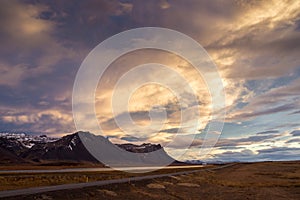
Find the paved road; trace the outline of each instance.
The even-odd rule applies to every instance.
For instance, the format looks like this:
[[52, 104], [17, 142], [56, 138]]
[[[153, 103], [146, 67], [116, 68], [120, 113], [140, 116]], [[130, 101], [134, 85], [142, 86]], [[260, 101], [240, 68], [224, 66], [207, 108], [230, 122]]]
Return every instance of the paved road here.
[[[64, 169], [44, 170], [0, 170], [0, 174], [7, 174], [14, 173], [18, 174], [37, 173], [59, 173], [78, 172], [101, 172], [116, 171], [115, 169], [111, 168], [69, 168], [68, 169]], [[117, 168], [118, 170], [123, 171], [148, 171], [162, 169], [176, 169], [195, 168], [200, 168], [204, 166], [202, 165], [191, 165], [187, 166], [177, 166], [157, 167], [123, 167]]]
[[110, 185], [108, 184], [124, 183], [132, 181], [138, 181], [157, 178], [187, 174], [204, 171], [207, 170], [215, 170], [231, 166], [235, 164], [227, 164], [229, 165], [219, 166], [221, 167], [210, 168], [206, 169], [206, 168], [194, 170], [180, 172], [163, 174], [155, 175], [142, 176], [138, 177], [125, 178], [119, 179], [107, 180], [92, 182], [83, 183], [69, 184], [60, 185], [52, 186], [48, 186], [31, 188], [15, 190], [1, 191], [0, 192], [0, 198], [16, 196], [23, 195], [28, 195], [46, 192], [48, 192], [60, 190], [72, 189], [76, 189], [95, 186]]

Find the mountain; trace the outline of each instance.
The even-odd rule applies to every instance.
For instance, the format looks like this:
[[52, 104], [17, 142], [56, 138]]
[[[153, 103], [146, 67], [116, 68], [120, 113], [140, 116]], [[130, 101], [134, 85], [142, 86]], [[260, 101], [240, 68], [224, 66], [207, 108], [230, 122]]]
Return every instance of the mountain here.
[[12, 164], [21, 163], [26, 163], [26, 161], [18, 157], [18, 156], [11, 152], [6, 149], [0, 147], [0, 164], [8, 165]]
[[26, 161], [20, 157], [20, 154], [23, 152], [27, 150], [27, 148], [16, 138], [11, 138], [0, 137], [0, 164], [4, 164], [21, 163], [25, 163]]
[[0, 140], [0, 148], [1, 148], [13, 154], [14, 155], [18, 156], [19, 155], [23, 152], [27, 150], [27, 148], [19, 141], [15, 138], [5, 138], [1, 137]]
[[19, 143], [19, 145], [20, 145], [26, 148], [30, 148], [35, 145], [35, 144], [52, 142], [58, 140], [58, 138], [46, 137], [48, 136], [44, 135], [34, 136], [23, 133], [0, 133], [0, 140], [5, 140], [3, 139], [15, 141]]
[[[163, 148], [156, 149], [161, 145], [153, 147], [155, 146], [148, 144], [147, 143], [145, 147], [136, 145], [115, 145], [111, 143], [108, 139], [102, 136], [96, 135], [86, 132], [78, 132], [82, 142], [87, 149], [93, 156], [99, 160], [105, 161], [105, 165], [116, 167], [121, 167], [144, 166], [165, 166], [175, 162], [176, 161], [166, 153]], [[140, 151], [144, 148], [143, 153], [132, 153]], [[126, 151], [126, 147], [127, 148], [131, 149], [131, 151]], [[155, 149], [158, 150], [151, 151]], [[125, 148], [125, 150], [121, 148]]]
[[37, 162], [46, 161], [62, 161], [85, 162], [91, 162], [96, 163], [98, 162], [86, 149], [79, 138], [78, 133], [75, 133], [70, 135], [65, 136], [60, 139], [53, 142], [40, 143], [35, 145], [31, 148], [21, 154], [21, 157], [28, 160], [32, 160]]
[[156, 151], [162, 148], [160, 144], [157, 144], [145, 143], [141, 145], [137, 145], [128, 143], [126, 144], [115, 144], [122, 149], [123, 149], [130, 152], [137, 153], [147, 153], [151, 152]]
[[[76, 132], [76, 133], [62, 137], [63, 138], [49, 138], [46, 136], [29, 136], [25, 134], [0, 134], [0, 154], [1, 158], [5, 158], [5, 162], [0, 162], [1, 163], [5, 163], [32, 162], [41, 164], [50, 163], [96, 163], [101, 164], [98, 160], [105, 161], [104, 165], [115, 166], [148, 166], [165, 165], [176, 162], [174, 159], [169, 156], [159, 144], [154, 144], [146, 143], [141, 145], [127, 144], [113, 144], [106, 138], [102, 136], [92, 134], [88, 132]], [[177, 164], [181, 164], [178, 161]]]

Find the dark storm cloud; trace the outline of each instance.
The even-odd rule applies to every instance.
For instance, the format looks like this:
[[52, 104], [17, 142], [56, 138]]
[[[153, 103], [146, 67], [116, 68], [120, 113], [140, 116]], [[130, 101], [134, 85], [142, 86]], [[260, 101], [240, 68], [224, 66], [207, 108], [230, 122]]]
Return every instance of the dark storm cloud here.
[[58, 0], [54, 1], [39, 1], [40, 4], [45, 5], [51, 9], [50, 19], [59, 23], [55, 32], [56, 36], [64, 40], [70, 45], [77, 47], [87, 46], [88, 48], [92, 48], [105, 39], [123, 30], [130, 28], [130, 19], [125, 17], [130, 14], [132, 7], [130, 3], [125, 3], [115, 0], [92, 0], [82, 1], [78, 0], [72, 1], [61, 1]]
[[159, 132], [162, 132], [173, 133], [177, 133], [180, 129], [181, 128], [172, 128], [168, 129], [164, 129]]
[[243, 138], [235, 140], [239, 143], [245, 143], [249, 142], [252, 143], [252, 142], [254, 143], [267, 140], [270, 139], [272, 139], [281, 135], [278, 134], [276, 135], [263, 135], [251, 136], [247, 138]]
[[222, 146], [217, 148], [220, 150], [227, 150], [228, 151], [233, 150], [246, 149], [244, 147], [236, 146]]
[[300, 130], [294, 130], [296, 131], [292, 131], [290, 134], [293, 136], [300, 136]]
[[123, 136], [125, 137], [121, 137], [120, 139], [128, 142], [138, 142], [145, 141], [148, 139], [146, 138], [140, 138], [132, 136]]
[[298, 111], [297, 111], [290, 113], [291, 115], [296, 114], [300, 114], [300, 110]]
[[279, 133], [279, 131], [275, 130], [268, 130], [270, 131], [265, 131], [256, 133], [257, 135], [270, 134]]
[[298, 139], [293, 139], [289, 140], [286, 142], [287, 144], [292, 143], [296, 143], [300, 144], [300, 138], [296, 138]]

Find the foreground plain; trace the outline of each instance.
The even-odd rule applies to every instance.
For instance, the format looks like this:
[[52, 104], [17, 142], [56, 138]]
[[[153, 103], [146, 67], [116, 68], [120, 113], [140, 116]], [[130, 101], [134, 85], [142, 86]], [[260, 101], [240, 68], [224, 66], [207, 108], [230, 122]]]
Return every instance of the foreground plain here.
[[33, 195], [8, 198], [7, 199], [97, 199], [187, 199], [276, 199], [300, 199], [300, 162], [273, 162], [238, 164], [229, 167], [216, 170], [208, 170], [196, 173], [186, 175], [167, 177], [141, 181], [87, 188], [72, 190], [59, 191]]

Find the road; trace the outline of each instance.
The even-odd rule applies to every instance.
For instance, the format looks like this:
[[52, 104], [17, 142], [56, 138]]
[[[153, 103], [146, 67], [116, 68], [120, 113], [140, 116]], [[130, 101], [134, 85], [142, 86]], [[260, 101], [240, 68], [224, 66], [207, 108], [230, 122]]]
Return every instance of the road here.
[[[110, 168], [69, 168], [68, 169], [64, 169], [44, 170], [0, 170], [0, 174], [8, 174], [15, 173], [19, 174], [40, 173], [59, 173], [78, 172], [103, 172], [116, 171], [116, 169]], [[120, 171], [144, 171], [148, 171], [162, 169], [176, 169], [195, 168], [199, 168], [204, 166], [202, 165], [190, 165], [186, 166], [177, 166], [157, 167], [124, 167], [116, 168]]]
[[[0, 191], [0, 198], [16, 196], [23, 195], [28, 195], [46, 192], [71, 189], [76, 189], [95, 186], [100, 186], [107, 185], [111, 184], [124, 183], [132, 181], [138, 181], [151, 179], [164, 177], [180, 175], [194, 173], [203, 171], [208, 170], [215, 170], [231, 166], [235, 164], [227, 164], [229, 165], [224, 165], [219, 167], [211, 168], [206, 168], [194, 170], [185, 171], [172, 173], [153, 175], [144, 176], [127, 178], [108, 180], [99, 181], [93, 182], [82, 183], [68, 184], [52, 186], [48, 186], [31, 188], [14, 190]], [[173, 167], [184, 167], [182, 166], [170, 166]]]

